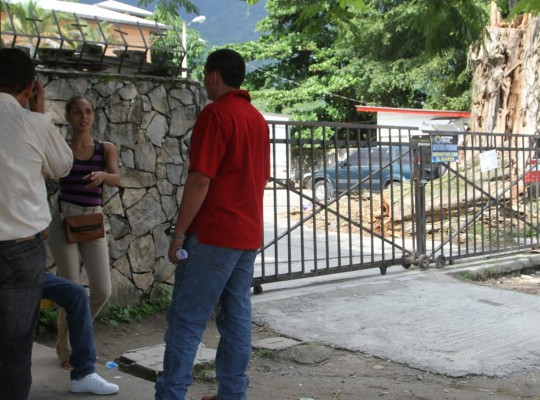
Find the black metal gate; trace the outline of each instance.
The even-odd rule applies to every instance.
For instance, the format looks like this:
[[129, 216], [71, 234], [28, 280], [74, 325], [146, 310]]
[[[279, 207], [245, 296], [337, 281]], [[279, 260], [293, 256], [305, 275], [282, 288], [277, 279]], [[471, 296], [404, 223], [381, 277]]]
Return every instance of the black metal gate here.
[[[272, 141], [272, 178], [265, 193], [265, 224], [264, 243], [256, 263], [254, 287], [257, 293], [264, 283], [378, 267], [383, 275], [392, 266], [428, 268], [432, 264], [440, 268], [456, 259], [500, 252], [518, 251], [535, 246], [539, 242], [538, 221], [536, 143], [530, 136], [456, 132], [417, 132], [412, 128], [349, 124], [309, 123], [270, 121]], [[436, 145], [442, 138], [448, 142], [449, 146]]]

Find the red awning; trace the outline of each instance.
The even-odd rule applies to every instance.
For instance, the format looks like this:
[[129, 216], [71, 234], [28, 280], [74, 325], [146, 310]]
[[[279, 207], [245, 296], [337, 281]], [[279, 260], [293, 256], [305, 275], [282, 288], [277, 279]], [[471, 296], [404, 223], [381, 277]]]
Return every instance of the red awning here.
[[466, 111], [435, 110], [418, 109], [404, 108], [382, 107], [378, 106], [356, 106], [356, 110], [359, 112], [391, 113], [407, 114], [428, 115], [438, 117], [451, 117], [458, 118], [462, 117], [466, 118], [470, 117], [471, 113]]

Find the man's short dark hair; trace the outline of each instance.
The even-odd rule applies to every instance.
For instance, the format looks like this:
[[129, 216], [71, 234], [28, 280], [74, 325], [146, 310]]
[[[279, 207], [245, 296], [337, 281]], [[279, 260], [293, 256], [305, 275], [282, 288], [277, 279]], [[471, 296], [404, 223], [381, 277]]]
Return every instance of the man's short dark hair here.
[[212, 72], [216, 70], [220, 73], [225, 84], [234, 88], [239, 88], [244, 81], [246, 68], [244, 58], [237, 52], [230, 49], [220, 49], [211, 53], [206, 60], [205, 69], [208, 72]]
[[16, 95], [22, 92], [35, 78], [35, 67], [33, 61], [27, 53], [18, 48], [0, 48], [0, 91]]

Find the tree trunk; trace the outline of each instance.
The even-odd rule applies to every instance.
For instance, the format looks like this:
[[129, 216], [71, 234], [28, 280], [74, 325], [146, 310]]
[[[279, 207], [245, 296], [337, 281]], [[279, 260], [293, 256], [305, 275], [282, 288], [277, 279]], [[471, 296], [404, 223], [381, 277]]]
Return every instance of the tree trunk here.
[[473, 73], [473, 84], [470, 128], [473, 132], [516, 133], [531, 135], [540, 135], [540, 115], [539, 111], [540, 87], [540, 17], [533, 17], [528, 14], [521, 16], [510, 24], [502, 20], [500, 14], [492, 4], [491, 22], [482, 41], [471, 48], [470, 62]]
[[[474, 132], [499, 133], [509, 134], [509, 136], [495, 138], [487, 136], [481, 145], [486, 147], [503, 146], [512, 139], [510, 134], [524, 134], [532, 137], [527, 143], [519, 141], [519, 147], [538, 146], [535, 139], [540, 139], [540, 114], [539, 110], [540, 90], [540, 17], [534, 17], [529, 14], [521, 15], [510, 23], [503, 20], [494, 3], [492, 3], [490, 24], [486, 29], [483, 39], [471, 47], [469, 58], [473, 74], [473, 80], [470, 130]], [[520, 175], [527, 161], [530, 155], [536, 153], [516, 152], [507, 161], [516, 177]], [[516, 190], [515, 195], [522, 191], [521, 187]]]

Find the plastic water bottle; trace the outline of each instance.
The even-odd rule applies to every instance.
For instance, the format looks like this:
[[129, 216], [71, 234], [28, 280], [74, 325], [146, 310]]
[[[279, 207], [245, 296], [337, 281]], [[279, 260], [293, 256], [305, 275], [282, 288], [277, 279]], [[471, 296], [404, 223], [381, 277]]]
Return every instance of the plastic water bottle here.
[[118, 369], [118, 365], [117, 363], [113, 361], [110, 361], [105, 364], [107, 368], [112, 369]]
[[188, 252], [185, 250], [181, 248], [179, 248], [176, 252], [176, 256], [178, 260], [188, 259]]

